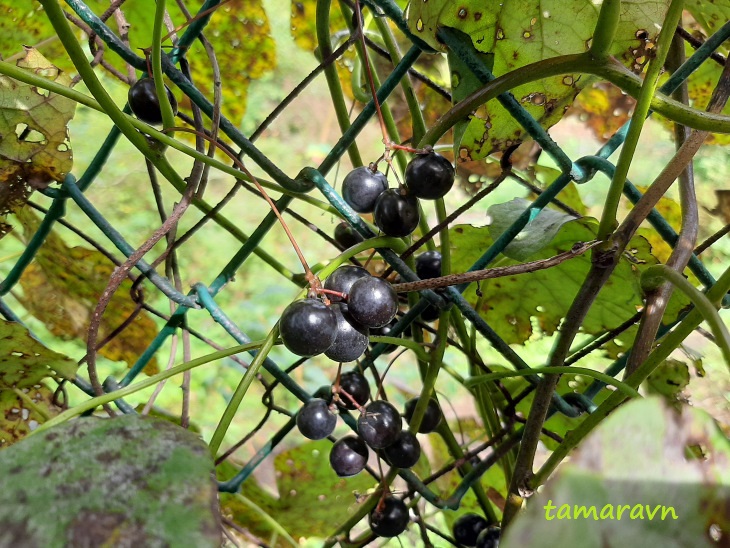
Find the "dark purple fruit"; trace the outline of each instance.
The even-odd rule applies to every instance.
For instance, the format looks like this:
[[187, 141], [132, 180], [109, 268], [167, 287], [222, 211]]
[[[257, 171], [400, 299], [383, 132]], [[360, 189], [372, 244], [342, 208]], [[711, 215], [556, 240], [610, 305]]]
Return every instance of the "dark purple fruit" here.
[[335, 228], [334, 235], [334, 239], [336, 242], [343, 250], [358, 244], [365, 239], [353, 228], [346, 222], [342, 220]]
[[348, 299], [348, 309], [353, 318], [360, 323], [371, 328], [377, 328], [387, 325], [395, 316], [398, 309], [398, 301], [396, 293], [389, 282], [384, 279], [370, 276], [358, 279], [350, 287]]
[[395, 442], [401, 430], [402, 425], [400, 415], [393, 405], [383, 400], [376, 400], [365, 406], [358, 420], [358, 434], [371, 448], [378, 449], [384, 448]]
[[468, 513], [460, 516], [455, 521], [453, 525], [453, 534], [454, 538], [458, 543], [468, 547], [475, 547], [479, 534], [488, 527], [488, 523], [484, 517], [474, 513]]
[[297, 415], [296, 420], [297, 427], [302, 435], [311, 440], [319, 440], [327, 437], [333, 432], [336, 425], [336, 416], [329, 409], [327, 402], [319, 398], [314, 398], [305, 403]]
[[387, 496], [370, 512], [368, 520], [371, 529], [374, 534], [378, 536], [387, 538], [396, 536], [402, 533], [407, 527], [409, 520], [408, 508], [403, 501], [392, 496]]
[[391, 466], [399, 468], [410, 468], [418, 462], [421, 454], [421, 447], [416, 436], [407, 430], [402, 430], [394, 442], [383, 449], [383, 454], [386, 460]]
[[498, 548], [501, 531], [500, 527], [492, 525], [486, 529], [481, 531], [476, 542], [476, 548]]
[[425, 154], [419, 154], [410, 161], [405, 171], [405, 183], [410, 193], [419, 198], [428, 199], [437, 199], [445, 196], [452, 187], [455, 179], [455, 171], [451, 162], [439, 154], [432, 151]]
[[[154, 80], [148, 76], [140, 79], [131, 86], [128, 93], [128, 101], [130, 108], [137, 118], [144, 122], [153, 125], [158, 125], [162, 124], [162, 117], [160, 105], [157, 95]], [[177, 114], [178, 105], [174, 96], [169, 88], [166, 85], [165, 88], [169, 102], [172, 108], [173, 114]]]
[[374, 222], [385, 235], [395, 237], [405, 237], [412, 233], [418, 225], [420, 216], [418, 202], [415, 196], [402, 194], [400, 190], [396, 189], [389, 189], [382, 193], [376, 202], [374, 212]]
[[353, 169], [344, 179], [342, 189], [342, 195], [345, 201], [358, 213], [371, 213], [375, 207], [375, 203], [381, 193], [388, 189], [388, 183], [385, 175], [378, 171], [374, 171], [367, 166], [364, 166]]
[[416, 258], [416, 274], [421, 279], [430, 279], [440, 277], [442, 274], [442, 260], [441, 253], [437, 251], [428, 251], [423, 253]]
[[356, 475], [365, 468], [368, 458], [369, 451], [364, 441], [353, 435], [348, 435], [338, 440], [332, 447], [329, 458], [331, 467], [336, 474], [341, 477], [346, 477]]
[[428, 323], [436, 321], [439, 317], [441, 311], [436, 307], [432, 305], [428, 305], [420, 315], [420, 319], [424, 322]]
[[[371, 275], [366, 269], [358, 266], [350, 265], [343, 265], [336, 269], [324, 282], [324, 288], [332, 291], [336, 291], [341, 293], [348, 294], [354, 282], [363, 277], [370, 277]], [[330, 301], [334, 302], [338, 302], [342, 300], [339, 296], [331, 294], [326, 294]]]
[[337, 333], [337, 319], [335, 313], [328, 307], [318, 300], [309, 298], [295, 301], [286, 308], [281, 316], [279, 329], [282, 340], [287, 349], [300, 356], [312, 356], [320, 354], [330, 348], [335, 341]]
[[[351, 398], [349, 398], [343, 394], [340, 394], [340, 404], [347, 409], [353, 410], [357, 408], [365, 405], [370, 398], [370, 386], [365, 376], [361, 373], [357, 371], [350, 371], [340, 375], [340, 390], [346, 392]], [[357, 403], [357, 407], [352, 401], [353, 398]]]
[[[430, 398], [426, 410], [421, 423], [418, 429], [418, 433], [429, 433], [435, 430], [441, 420], [442, 414], [441, 410], [436, 400]], [[412, 417], [419, 398], [414, 398], [405, 403], [404, 416], [407, 422], [410, 423]]]
[[369, 339], [369, 332], [368, 328], [355, 321], [348, 311], [348, 306], [344, 303], [333, 303], [330, 308], [335, 314], [337, 322], [335, 342], [323, 353], [329, 358], [338, 362], [350, 362], [359, 358], [364, 352], [368, 345]]

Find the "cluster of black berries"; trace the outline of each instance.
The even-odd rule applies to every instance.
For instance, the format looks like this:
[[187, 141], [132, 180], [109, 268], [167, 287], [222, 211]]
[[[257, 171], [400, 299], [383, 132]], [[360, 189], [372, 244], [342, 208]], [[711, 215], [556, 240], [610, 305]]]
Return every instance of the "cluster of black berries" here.
[[[329, 457], [331, 467], [339, 477], [355, 476], [365, 468], [372, 448], [390, 467], [409, 468], [418, 463], [421, 453], [420, 443], [415, 435], [402, 427], [401, 413], [390, 403], [383, 400], [369, 401], [371, 394], [369, 383], [361, 372], [354, 370], [342, 374], [338, 384], [332, 387], [337, 396], [331, 404], [320, 398], [315, 398], [304, 404], [297, 416], [296, 423], [301, 434], [312, 440], [322, 439], [332, 434], [336, 425], [336, 416], [333, 411], [337, 405], [343, 409], [361, 411], [357, 423], [357, 435], [347, 435], [339, 439], [333, 444]], [[388, 496], [370, 513], [369, 520], [371, 528], [376, 535], [383, 537], [396, 536], [405, 530], [409, 520], [407, 507], [404, 502], [396, 497]], [[442, 414], [437, 402], [432, 399], [427, 403], [426, 411], [418, 429], [419, 434], [431, 432], [439, 425]], [[406, 403], [403, 415], [407, 422], [411, 421], [418, 399], [414, 398]]]
[[397, 295], [387, 280], [371, 276], [365, 268], [347, 265], [337, 269], [324, 283], [324, 288], [331, 302], [330, 306], [315, 298], [308, 298], [295, 301], [286, 308], [281, 317], [279, 329], [283, 343], [292, 352], [301, 356], [312, 356], [323, 353], [333, 361], [348, 362], [356, 360], [364, 353], [369, 341], [370, 330], [386, 327], [395, 317], [398, 307]]
[[[446, 195], [453, 185], [455, 177], [455, 171], [451, 163], [444, 157], [430, 150], [426, 153], [416, 155], [409, 163], [405, 172], [405, 186], [398, 188], [389, 188], [386, 176], [371, 166], [365, 166], [354, 169], [344, 178], [342, 193], [344, 199], [357, 213], [373, 213], [374, 222], [385, 235], [396, 237], [406, 237], [415, 230], [419, 222], [419, 210], [418, 199], [437, 199]], [[342, 234], [347, 238], [351, 236]]]

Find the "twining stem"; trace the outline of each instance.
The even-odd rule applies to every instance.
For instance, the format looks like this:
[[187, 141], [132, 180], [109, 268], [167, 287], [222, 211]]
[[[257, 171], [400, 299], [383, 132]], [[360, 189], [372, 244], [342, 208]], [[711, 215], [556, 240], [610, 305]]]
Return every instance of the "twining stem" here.
[[649, 291], [658, 289], [664, 281], [668, 281], [685, 294], [692, 302], [708, 324], [722, 352], [729, 369], [730, 367], [730, 333], [719, 315], [717, 310], [707, 296], [696, 288], [680, 273], [666, 265], [659, 265], [649, 266], [641, 275], [642, 288]]
[[594, 57], [598, 59], [603, 58], [609, 55], [609, 51], [615, 37], [616, 32], [619, 23], [621, 11], [621, 0], [603, 0], [595, 28], [589, 53]]
[[510, 276], [542, 270], [553, 267], [579, 256], [601, 243], [595, 240], [590, 242], [576, 243], [570, 250], [549, 258], [515, 265], [473, 271], [412, 282], [401, 283], [392, 285], [393, 289], [398, 293], [417, 291], [453, 286], [488, 279]]
[[162, 61], [162, 33], [165, 10], [165, 0], [156, 0], [156, 6], [152, 37], [152, 69], [154, 82], [163, 123], [163, 128], [168, 128], [175, 125], [174, 118], [174, 114], [170, 104], [163, 78]]
[[135, 384], [90, 399], [80, 403], [80, 404], [61, 413], [31, 432], [30, 435], [34, 435], [98, 407], [105, 405], [149, 387], [153, 386], [162, 381], [199, 366], [230, 356], [261, 347], [265, 341], [260, 340], [246, 344], [236, 346], [200, 357], [149, 377]]
[[663, 68], [665, 60], [669, 52], [674, 32], [679, 23], [682, 14], [683, 0], [672, 0], [657, 40], [657, 47], [654, 51], [654, 57], [650, 60], [634, 111], [629, 129], [622, 147], [613, 177], [603, 209], [597, 235], [597, 239], [605, 241], [618, 225], [617, 216], [618, 208], [629, 169], [639, 141], [644, 123], [651, 108], [651, 103], [658, 85], [658, 80]]

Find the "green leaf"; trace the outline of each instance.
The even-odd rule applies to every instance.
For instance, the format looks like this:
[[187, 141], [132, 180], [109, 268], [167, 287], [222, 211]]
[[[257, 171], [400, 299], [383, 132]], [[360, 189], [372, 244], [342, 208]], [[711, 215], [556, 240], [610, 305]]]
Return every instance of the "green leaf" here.
[[[27, 310], [47, 327], [52, 334], [65, 339], [80, 339], [86, 341], [90, 317], [110, 279], [115, 266], [101, 252], [83, 247], [68, 247], [55, 231], [51, 231], [44, 244], [36, 254], [34, 262], [27, 268], [20, 280], [23, 293], [19, 300]], [[134, 313], [139, 312], [127, 327], [99, 350], [100, 354], [114, 361], [125, 361], [130, 367], [147, 348], [157, 333], [156, 324], [146, 311], [137, 311], [137, 306], [130, 296], [132, 282], [126, 278], [111, 300], [101, 322], [99, 341], [125, 322]], [[23, 224], [26, 245], [38, 225], [38, 218], [26, 207], [18, 215]], [[153, 358], [144, 370], [151, 375], [157, 371], [157, 362]]]
[[[578, 546], [589, 548], [607, 546], [635, 546], [638, 538], [645, 546], [719, 546], [710, 537], [711, 526], [725, 534], [730, 528], [730, 514], [726, 511], [730, 504], [730, 443], [708, 414], [684, 405], [680, 414], [669, 408], [658, 397], [641, 400], [633, 400], [617, 410], [598, 426], [571, 457], [569, 462], [561, 466], [538, 494], [531, 498], [524, 513], [516, 519], [499, 545], [508, 548], [527, 546]], [[597, 518], [575, 517], [576, 505], [595, 508]], [[688, 448], [699, 449], [705, 458], [688, 458]], [[622, 517], [618, 518], [619, 506], [624, 506]], [[545, 509], [549, 502], [554, 507]]]
[[[548, 246], [564, 224], [575, 219], [572, 215], [550, 209], [542, 209], [510, 243], [503, 251], [504, 255], [512, 259], [524, 261], [542, 249]], [[525, 210], [532, 202], [521, 198], [516, 198], [507, 203], [491, 205], [487, 211], [491, 219], [489, 227], [490, 235], [494, 241], [499, 238]]]
[[147, 417], [125, 415], [113, 419], [83, 418], [43, 432], [0, 452], [0, 466], [6, 473], [0, 493], [0, 543], [4, 545], [57, 547], [68, 546], [185, 546], [220, 547], [221, 533], [216, 484], [212, 481], [213, 464], [207, 447], [197, 436], [166, 421]]
[[[473, 1], [432, 0], [428, 2], [410, 2], [408, 21], [411, 31], [437, 49], [444, 49], [444, 45], [436, 39], [438, 27], [450, 27], [468, 34], [476, 51], [494, 55], [494, 75], [499, 76], [528, 64], [563, 55], [588, 51], [601, 4], [590, 0], [510, 0], [486, 3]], [[668, 4], [667, 0], [648, 2], [640, 0], [622, 2], [621, 18], [610, 53], [638, 73], [648, 60], [659, 30], [657, 23], [662, 21]], [[524, 129], [495, 100], [473, 113], [459, 146], [458, 159], [475, 160], [508, 148], [524, 137]], [[579, 74], [566, 74], [515, 87], [511, 92], [520, 103], [545, 129], [560, 120], [578, 93], [591, 80]]]
[[[285, 527], [289, 534], [294, 538], [314, 536], [320, 536], [334, 529], [349, 511], [354, 511], [359, 503], [356, 494], [363, 493], [375, 485], [375, 480], [365, 472], [349, 478], [339, 478], [329, 466], [329, 452], [333, 444], [327, 440], [306, 443], [278, 454], [273, 462], [276, 470], [278, 498], [264, 491], [252, 477], [242, 485], [241, 493]], [[258, 514], [233, 497], [222, 494], [221, 500], [224, 510], [231, 514], [236, 522], [255, 533], [264, 536], [273, 532], [270, 525]]]
[[[22, 208], [33, 191], [46, 188], [52, 181], [61, 181], [73, 165], [73, 157], [68, 137], [68, 122], [73, 118], [76, 103], [66, 98], [4, 76], [0, 76], [0, 175], [0, 238], [8, 232], [10, 227], [3, 221], [6, 216]], [[17, 62], [17, 66], [37, 75], [66, 86], [70, 85], [70, 79], [34, 49], [26, 47], [23, 55]]]
[[[590, 267], [590, 254], [584, 254], [552, 268], [527, 274], [484, 280], [479, 284], [484, 298], [477, 299], [475, 283], [463, 294], [470, 303], [481, 303], [478, 312], [508, 344], [523, 344], [533, 333], [533, 318], [543, 333], [549, 335], [555, 331], [574, 299]], [[601, 334], [616, 327], [631, 317], [642, 303], [642, 294], [638, 281], [642, 269], [657, 262], [650, 252], [650, 247], [644, 238], [637, 237], [632, 240], [612, 275], [599, 293], [582, 324], [582, 333]], [[478, 228], [467, 225], [458, 225], [451, 230], [452, 271], [465, 272], [493, 242], [488, 227]], [[530, 261], [547, 258], [569, 250], [575, 243], [595, 240], [596, 220], [586, 218], [565, 222], [547, 247], [531, 256]], [[500, 266], [514, 265], [520, 262], [505, 257], [498, 261]]]
[[649, 376], [646, 382], [649, 393], [660, 395], [665, 397], [668, 402], [676, 403], [679, 396], [684, 389], [689, 385], [690, 379], [690, 375], [688, 365], [682, 361], [674, 359], [667, 359]]

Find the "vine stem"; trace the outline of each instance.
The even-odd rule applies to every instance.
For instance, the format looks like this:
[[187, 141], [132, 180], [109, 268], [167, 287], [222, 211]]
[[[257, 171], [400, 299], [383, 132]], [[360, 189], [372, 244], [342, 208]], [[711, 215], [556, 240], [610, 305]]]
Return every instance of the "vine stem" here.
[[66, 410], [40, 426], [28, 435], [33, 435], [63, 423], [86, 412], [155, 385], [160, 382], [194, 368], [223, 358], [261, 347], [265, 343], [263, 339], [246, 344], [236, 346], [200, 357], [149, 377], [139, 382], [100, 396], [91, 398], [70, 409]]
[[641, 275], [642, 288], [649, 291], [657, 290], [665, 280], [669, 282], [684, 293], [692, 302], [708, 324], [722, 352], [727, 365], [730, 370], [730, 333], [720, 317], [716, 308], [706, 295], [697, 289], [680, 273], [666, 265], [659, 265], [649, 266]]
[[174, 120], [174, 114], [167, 93], [163, 78], [162, 61], [162, 33], [165, 11], [166, 13], [166, 0], [156, 0], [156, 6], [152, 37], [152, 69], [154, 82], [163, 123], [163, 128], [168, 128], [175, 125]]
[[617, 213], [624, 186], [641, 134], [642, 128], [651, 108], [651, 103], [657, 89], [659, 77], [670, 49], [672, 39], [681, 17], [684, 0], [672, 0], [663, 23], [658, 39], [654, 57], [650, 61], [640, 91], [625, 141], [624, 141], [604, 205], [598, 229], [597, 238], [605, 241], [618, 226]]
[[576, 243], [570, 250], [549, 258], [515, 265], [466, 272], [412, 282], [393, 284], [392, 288], [398, 293], [417, 291], [440, 288], [474, 282], [487, 279], [510, 276], [542, 270], [553, 267], [583, 254], [602, 243], [596, 240], [590, 242]]
[[613, 42], [619, 23], [621, 11], [621, 0], [604, 0], [601, 6], [594, 32], [591, 45], [589, 52], [595, 58], [600, 59], [608, 56], [610, 48]]

